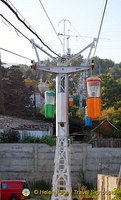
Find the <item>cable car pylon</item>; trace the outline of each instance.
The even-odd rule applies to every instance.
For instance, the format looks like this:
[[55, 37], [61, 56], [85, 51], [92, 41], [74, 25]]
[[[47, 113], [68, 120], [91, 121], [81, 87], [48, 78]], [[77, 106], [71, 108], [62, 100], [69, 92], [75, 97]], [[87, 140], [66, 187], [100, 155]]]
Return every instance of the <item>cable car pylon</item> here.
[[[72, 60], [73, 60], [83, 53], [82, 52], [89, 48], [92, 50], [93, 47], [95, 47], [95, 42], [96, 40], [94, 38], [93, 42], [72, 57], [68, 58], [68, 57], [60, 61], [56, 59], [50, 55], [32, 40], [31, 41], [32, 44], [36, 54], [38, 61], [33, 67], [33, 69], [36, 69], [52, 73], [56, 73], [57, 74], [56, 79], [56, 146], [54, 164], [54, 171], [52, 185], [52, 193], [51, 200], [72, 200], [72, 195], [71, 178], [70, 157], [69, 143], [68, 141], [69, 133], [68, 112], [68, 75], [72, 73], [82, 72], [87, 71], [93, 68], [94, 67], [94, 63], [89, 63], [87, 60], [83, 65], [77, 66], [69, 66]], [[43, 51], [53, 59], [59, 65], [57, 66], [45, 66], [41, 65], [41, 64], [37, 50], [38, 47], [41, 51]]]

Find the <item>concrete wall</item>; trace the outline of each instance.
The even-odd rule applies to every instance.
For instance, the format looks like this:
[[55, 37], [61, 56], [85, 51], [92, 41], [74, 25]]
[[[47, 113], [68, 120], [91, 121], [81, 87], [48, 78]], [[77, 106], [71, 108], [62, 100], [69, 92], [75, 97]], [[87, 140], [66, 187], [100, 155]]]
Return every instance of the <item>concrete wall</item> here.
[[[53, 173], [54, 165], [54, 157], [55, 147], [51, 147], [45, 144], [0, 144], [0, 176], [4, 179], [25, 179], [31, 181], [43, 179], [48, 182], [51, 182]], [[71, 177], [73, 186], [77, 186], [81, 182], [81, 178], [82, 172], [84, 172], [85, 178], [88, 181], [96, 185], [97, 174], [108, 174], [112, 175], [114, 174], [118, 174], [121, 163], [121, 148], [92, 148], [92, 146], [88, 144], [74, 144], [70, 146], [71, 154]]]

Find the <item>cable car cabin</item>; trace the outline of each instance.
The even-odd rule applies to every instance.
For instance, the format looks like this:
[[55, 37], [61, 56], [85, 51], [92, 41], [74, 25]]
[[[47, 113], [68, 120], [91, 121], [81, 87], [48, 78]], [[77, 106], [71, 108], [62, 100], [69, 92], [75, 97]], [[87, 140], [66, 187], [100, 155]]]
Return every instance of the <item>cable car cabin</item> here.
[[92, 126], [92, 119], [88, 118], [87, 105], [85, 108], [85, 126]]
[[76, 98], [76, 92], [73, 92], [73, 100], [77, 99]]
[[73, 92], [73, 100], [74, 100], [78, 99], [79, 95], [79, 92]]
[[69, 95], [69, 107], [73, 107], [73, 95]]
[[92, 126], [92, 119], [88, 118], [88, 116], [85, 116], [85, 126]]
[[48, 118], [54, 118], [54, 112], [55, 98], [55, 92], [51, 91], [46, 91], [45, 94], [45, 117]]
[[86, 81], [87, 97], [87, 106], [88, 118], [95, 119], [99, 118], [101, 114], [101, 79], [97, 77], [89, 77], [91, 78], [87, 78]]

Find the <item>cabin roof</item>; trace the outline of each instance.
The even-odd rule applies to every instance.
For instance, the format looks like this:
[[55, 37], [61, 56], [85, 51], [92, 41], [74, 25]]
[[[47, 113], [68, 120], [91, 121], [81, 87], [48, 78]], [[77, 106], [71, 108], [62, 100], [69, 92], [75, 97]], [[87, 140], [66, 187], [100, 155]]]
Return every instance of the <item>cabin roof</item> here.
[[118, 130], [113, 124], [106, 119], [105, 120], [100, 123], [100, 124], [90, 131], [90, 132], [94, 132], [95, 130], [99, 128], [106, 122], [108, 122], [110, 125], [112, 127], [117, 130]]

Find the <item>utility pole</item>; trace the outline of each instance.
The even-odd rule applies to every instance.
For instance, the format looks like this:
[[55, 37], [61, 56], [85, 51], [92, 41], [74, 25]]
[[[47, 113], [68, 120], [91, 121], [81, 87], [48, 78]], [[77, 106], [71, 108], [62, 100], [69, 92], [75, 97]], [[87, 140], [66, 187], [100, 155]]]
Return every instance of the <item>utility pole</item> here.
[[38, 48], [45, 53], [51, 57], [58, 65], [59, 66], [44, 66], [40, 64], [40, 60], [38, 59], [38, 62], [33, 66], [34, 70], [36, 67], [36, 69], [57, 74], [56, 79], [56, 147], [54, 164], [55, 164], [54, 168], [54, 172], [52, 184], [52, 188], [53, 194], [52, 192], [51, 200], [72, 200], [71, 176], [70, 173], [71, 172], [70, 167], [70, 155], [69, 144], [68, 140], [69, 134], [68, 112], [68, 75], [72, 73], [75, 73], [87, 71], [93, 68], [94, 63], [87, 63], [80, 66], [69, 66], [72, 60], [73, 60], [79, 56], [80, 56], [82, 52], [89, 48], [91, 48], [93, 42], [93, 46], [94, 46], [95, 40], [90, 44], [78, 53], [74, 55], [74, 56], [70, 58], [66, 57], [66, 59], [60, 61], [52, 56], [44, 50], [32, 40], [31, 39], [31, 43], [33, 44], [37, 58], [40, 58], [37, 51], [37, 47]]
[[[59, 34], [58, 32], [58, 35], [63, 35], [63, 53], [65, 56], [65, 42], [66, 44], [65, 39], [65, 35], [66, 37], [65, 30], [66, 32], [65, 25], [67, 21], [70, 25], [71, 25], [70, 21], [66, 19], [61, 19], [63, 20], [59, 21], [59, 25], [62, 21], [64, 25], [63, 30], [63, 34]], [[68, 43], [67, 44], [68, 46]], [[67, 46], [67, 48], [68, 48], [68, 47]]]
[[18, 93], [19, 95], [19, 110], [18, 117], [21, 118], [21, 90], [20, 88]]
[[36, 89], [34, 87], [34, 114], [36, 118], [36, 91], [35, 93]]

